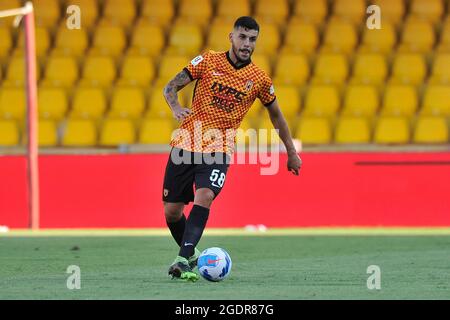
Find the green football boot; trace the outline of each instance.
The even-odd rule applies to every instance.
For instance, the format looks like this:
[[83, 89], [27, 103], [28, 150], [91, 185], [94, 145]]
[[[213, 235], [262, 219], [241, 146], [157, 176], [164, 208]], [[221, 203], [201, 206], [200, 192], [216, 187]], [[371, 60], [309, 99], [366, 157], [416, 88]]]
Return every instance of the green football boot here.
[[173, 263], [169, 268], [168, 273], [173, 278], [171, 279], [177, 278], [185, 280], [194, 282], [198, 280], [199, 279], [199, 275], [193, 272], [191, 267], [189, 266], [189, 262], [186, 258], [178, 256], [177, 257]]

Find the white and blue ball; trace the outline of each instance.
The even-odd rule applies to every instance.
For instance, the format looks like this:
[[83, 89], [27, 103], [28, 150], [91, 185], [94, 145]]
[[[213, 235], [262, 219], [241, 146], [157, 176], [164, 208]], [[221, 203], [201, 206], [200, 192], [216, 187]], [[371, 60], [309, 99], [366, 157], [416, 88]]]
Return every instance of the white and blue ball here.
[[207, 280], [215, 282], [221, 281], [228, 277], [231, 271], [232, 266], [232, 262], [230, 256], [224, 249], [216, 247], [212, 247], [205, 250], [199, 256], [197, 265], [200, 275]]

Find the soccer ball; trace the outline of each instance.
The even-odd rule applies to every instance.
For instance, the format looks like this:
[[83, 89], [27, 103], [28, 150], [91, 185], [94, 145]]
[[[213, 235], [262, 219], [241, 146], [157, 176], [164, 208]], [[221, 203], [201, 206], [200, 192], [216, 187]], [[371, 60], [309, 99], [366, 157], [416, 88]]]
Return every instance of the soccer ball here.
[[205, 250], [199, 256], [197, 265], [200, 275], [207, 280], [210, 281], [216, 282], [224, 280], [231, 272], [232, 263], [231, 259], [229, 255], [224, 249], [216, 247], [212, 247]]

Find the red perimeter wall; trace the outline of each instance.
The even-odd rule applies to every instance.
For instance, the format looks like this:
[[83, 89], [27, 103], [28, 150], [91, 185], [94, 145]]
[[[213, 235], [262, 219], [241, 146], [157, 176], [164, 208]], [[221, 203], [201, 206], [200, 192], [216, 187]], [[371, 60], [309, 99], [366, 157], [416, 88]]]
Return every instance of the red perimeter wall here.
[[[263, 224], [270, 227], [361, 226], [450, 226], [450, 152], [444, 153], [303, 153], [302, 158], [304, 163], [300, 176], [296, 177], [285, 170], [286, 155], [281, 155], [280, 172], [273, 176], [260, 176], [261, 165], [232, 165], [229, 170], [224, 189], [213, 205], [207, 227], [242, 227], [248, 224]], [[41, 228], [132, 228], [165, 227], [161, 202], [162, 182], [168, 154], [131, 154], [127, 155], [64, 155], [40, 156]], [[2, 156], [0, 160], [0, 225], [6, 225], [12, 228], [24, 228], [28, 226], [26, 176], [26, 162], [23, 156]]]

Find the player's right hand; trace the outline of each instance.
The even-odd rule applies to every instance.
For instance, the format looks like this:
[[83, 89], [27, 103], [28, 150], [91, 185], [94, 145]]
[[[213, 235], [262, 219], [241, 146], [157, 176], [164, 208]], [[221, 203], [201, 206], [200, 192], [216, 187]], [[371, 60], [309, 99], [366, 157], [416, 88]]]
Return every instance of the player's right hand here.
[[191, 109], [187, 108], [180, 107], [178, 108], [173, 110], [173, 114], [174, 118], [175, 118], [179, 121], [181, 121], [185, 119], [185, 118], [191, 114]]

